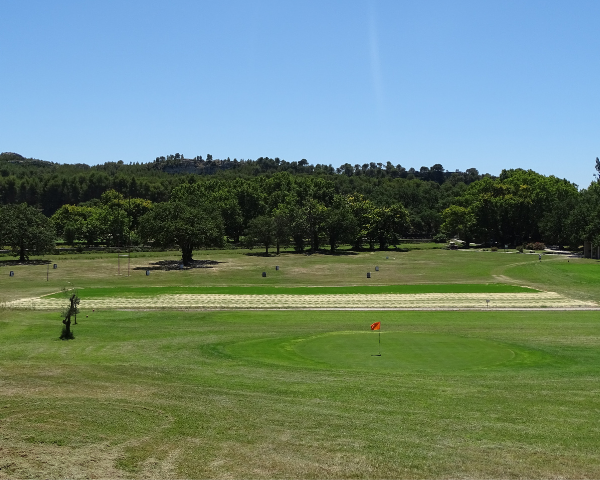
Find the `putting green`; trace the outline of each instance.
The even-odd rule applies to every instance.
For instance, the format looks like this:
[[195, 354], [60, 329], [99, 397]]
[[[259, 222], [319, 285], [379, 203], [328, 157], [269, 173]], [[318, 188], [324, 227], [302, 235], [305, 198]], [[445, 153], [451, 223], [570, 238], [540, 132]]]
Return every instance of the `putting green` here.
[[548, 355], [514, 346], [479, 338], [474, 338], [451, 335], [408, 332], [385, 332], [381, 334], [381, 348], [379, 344], [378, 332], [333, 332], [315, 336], [291, 339], [267, 339], [238, 343], [229, 346], [225, 349], [231, 356], [283, 364], [321, 368], [377, 371], [386, 372], [413, 372], [422, 371], [442, 373], [504, 365], [531, 365], [543, 360]]

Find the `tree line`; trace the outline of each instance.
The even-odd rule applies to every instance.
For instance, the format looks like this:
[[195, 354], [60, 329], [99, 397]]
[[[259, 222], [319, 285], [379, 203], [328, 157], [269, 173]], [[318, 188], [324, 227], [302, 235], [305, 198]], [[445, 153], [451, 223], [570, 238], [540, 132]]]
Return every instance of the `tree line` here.
[[297, 162], [261, 157], [256, 160], [220, 160], [208, 155], [204, 159], [200, 156], [188, 159], [179, 154], [158, 157], [154, 162], [129, 164], [119, 161], [90, 167], [85, 164], [60, 164], [25, 158], [15, 153], [1, 153], [0, 158], [0, 204], [23, 203], [40, 207], [45, 215], [52, 216], [63, 204], [78, 205], [100, 200], [103, 193], [112, 189], [127, 196], [138, 197], [157, 203], [167, 201], [173, 189], [182, 183], [198, 183], [214, 178], [225, 180], [246, 179], [285, 173], [295, 176], [324, 178], [333, 182], [338, 193], [343, 194], [359, 193], [377, 200], [392, 191], [411, 212], [413, 229], [416, 235], [431, 236], [432, 218], [441, 205], [447, 204], [447, 199], [456, 195], [462, 187], [484, 177], [474, 167], [464, 172], [448, 172], [439, 164], [418, 169], [372, 162], [352, 167], [347, 163], [336, 169], [323, 165], [314, 166], [303, 160]]
[[[344, 165], [333, 172], [302, 164], [307, 171], [297, 173], [287, 168], [291, 164], [273, 161], [273, 165], [287, 167], [244, 175], [242, 166], [214, 174], [168, 173], [156, 168], [156, 164], [184, 165], [188, 159], [173, 156], [140, 165], [110, 164], [95, 167], [54, 164], [2, 154], [0, 160], [0, 245], [8, 246], [22, 258], [43, 250], [43, 245], [56, 235], [69, 244], [79, 242], [112, 246], [134, 245], [146, 242], [159, 246], [180, 246], [184, 263], [190, 263], [193, 249], [221, 245], [225, 242], [279, 251], [282, 246], [293, 246], [296, 251], [328, 249], [334, 253], [340, 244], [348, 244], [355, 248], [385, 249], [407, 236], [429, 237], [441, 241], [451, 237], [461, 238], [467, 245], [472, 242], [515, 246], [534, 241], [577, 248], [584, 239], [600, 245], [600, 224], [597, 213], [600, 206], [600, 187], [596, 181], [582, 191], [566, 180], [522, 169], [504, 170], [498, 177], [479, 175], [475, 169], [465, 172], [446, 172], [441, 165], [420, 169], [420, 177], [410, 173], [392, 173], [381, 164], [351, 170]], [[26, 208], [42, 217], [27, 222], [53, 233], [36, 245], [26, 246], [25, 241], [14, 238], [21, 230], [14, 218], [24, 218]], [[52, 197], [58, 185], [72, 197], [63, 203], [64, 196]], [[264, 159], [242, 163], [249, 169], [265, 164]], [[207, 157], [191, 159], [195, 164], [217, 161]]]

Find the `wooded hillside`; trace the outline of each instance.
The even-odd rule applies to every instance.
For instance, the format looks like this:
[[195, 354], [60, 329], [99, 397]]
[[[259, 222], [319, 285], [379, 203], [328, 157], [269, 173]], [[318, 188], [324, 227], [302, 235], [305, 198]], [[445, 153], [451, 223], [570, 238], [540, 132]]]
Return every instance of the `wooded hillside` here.
[[[182, 241], [166, 237], [150, 227], [161, 211], [179, 212], [184, 224], [196, 215], [199, 224], [212, 225], [210, 238], [251, 245], [293, 245], [299, 250], [329, 248], [333, 250], [342, 243], [356, 247], [385, 248], [405, 236], [433, 238], [441, 241], [454, 235], [469, 242], [515, 246], [534, 241], [577, 247], [584, 240], [591, 240], [596, 246], [600, 241], [600, 223], [597, 219], [600, 206], [600, 188], [596, 182], [580, 192], [570, 181], [523, 170], [503, 170], [499, 176], [482, 175], [474, 168], [461, 172], [448, 172], [439, 164], [418, 169], [383, 163], [345, 164], [338, 168], [264, 157], [255, 160], [215, 159], [211, 156], [187, 158], [179, 154], [160, 157], [149, 163], [127, 164], [121, 161], [92, 166], [84, 164], [61, 164], [26, 158], [14, 153], [1, 153], [0, 158], [0, 205], [27, 203], [52, 219], [57, 235], [66, 241], [122, 245], [126, 237], [128, 242], [157, 241], [179, 245]], [[171, 232], [178, 229], [172, 212]]]

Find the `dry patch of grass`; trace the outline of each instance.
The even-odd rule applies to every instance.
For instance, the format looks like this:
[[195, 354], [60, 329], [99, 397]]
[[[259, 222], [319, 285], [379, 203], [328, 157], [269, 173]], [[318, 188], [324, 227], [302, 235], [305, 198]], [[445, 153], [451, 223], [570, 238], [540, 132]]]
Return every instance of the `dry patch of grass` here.
[[[82, 299], [80, 307], [85, 310], [98, 309], [267, 309], [374, 309], [470, 309], [493, 308], [560, 308], [597, 307], [597, 303], [567, 298], [554, 292], [540, 292], [538, 293], [439, 293], [411, 294], [355, 294], [333, 295], [242, 295], [208, 294], [203, 295], [189, 294], [160, 295], [142, 298], [102, 298]], [[63, 300], [51, 298], [29, 298], [7, 302], [7, 308], [22, 309], [59, 310], [64, 304]]]
[[96, 478], [126, 478], [125, 472], [115, 467], [116, 461], [121, 452], [120, 448], [104, 444], [98, 444], [69, 448], [56, 445], [34, 445], [5, 436], [0, 443], [0, 479], [31, 478], [71, 478], [75, 479]]

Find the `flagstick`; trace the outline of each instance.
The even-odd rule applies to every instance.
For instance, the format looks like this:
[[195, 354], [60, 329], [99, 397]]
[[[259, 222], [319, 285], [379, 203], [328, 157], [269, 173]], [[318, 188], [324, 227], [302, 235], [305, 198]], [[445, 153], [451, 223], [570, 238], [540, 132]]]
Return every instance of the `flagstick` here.
[[378, 341], [379, 347], [378, 354], [371, 354], [371, 356], [381, 356], [381, 334], [380, 327], [381, 323], [380, 322], [376, 322], [371, 325], [371, 330], [378, 330]]
[[378, 331], [378, 337], [379, 349], [378, 354], [371, 354], [371, 356], [381, 356], [381, 338], [380, 336], [381, 332], [379, 328]]

